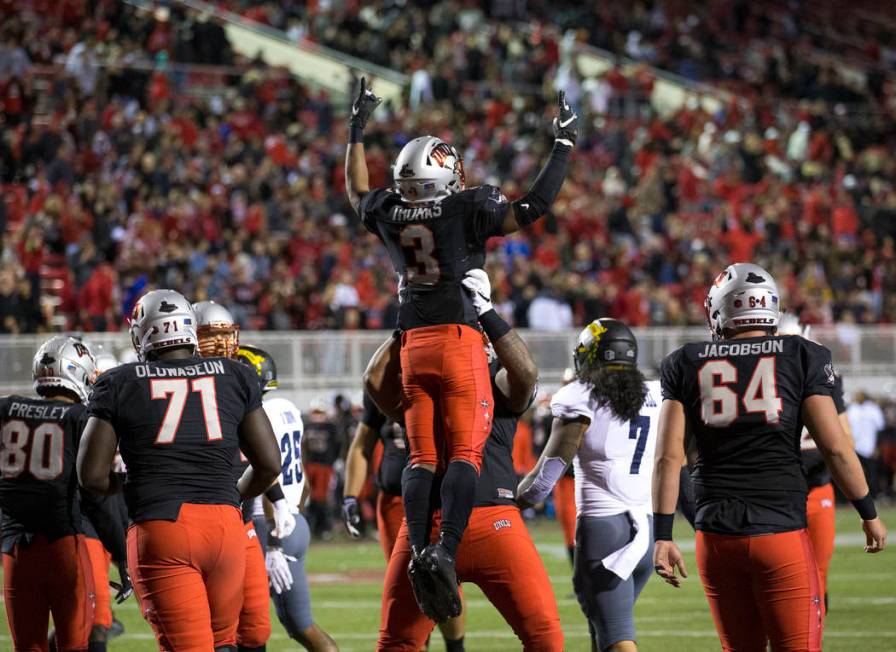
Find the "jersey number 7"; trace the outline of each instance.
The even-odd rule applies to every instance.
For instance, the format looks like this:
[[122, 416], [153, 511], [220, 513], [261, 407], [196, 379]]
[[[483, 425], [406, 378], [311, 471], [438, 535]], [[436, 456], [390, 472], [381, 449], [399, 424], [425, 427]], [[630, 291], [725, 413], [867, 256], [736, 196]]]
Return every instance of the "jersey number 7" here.
[[767, 424], [778, 423], [783, 406], [782, 401], [777, 392], [776, 369], [776, 361], [774, 356], [766, 356], [759, 359], [741, 400], [733, 389], [728, 386], [738, 382], [738, 369], [728, 360], [713, 360], [705, 363], [698, 372], [701, 400], [701, 418], [706, 425], [713, 427], [726, 427], [736, 420], [740, 412], [739, 403], [743, 404], [743, 414], [763, 413]]
[[193, 379], [189, 386], [186, 378], [175, 379], [150, 379], [150, 390], [151, 398], [155, 400], [170, 399], [154, 444], [169, 444], [174, 442], [183, 414], [190, 388], [200, 394], [202, 411], [205, 423], [207, 437], [209, 441], [222, 439], [223, 435], [219, 417], [214, 377], [209, 376]]

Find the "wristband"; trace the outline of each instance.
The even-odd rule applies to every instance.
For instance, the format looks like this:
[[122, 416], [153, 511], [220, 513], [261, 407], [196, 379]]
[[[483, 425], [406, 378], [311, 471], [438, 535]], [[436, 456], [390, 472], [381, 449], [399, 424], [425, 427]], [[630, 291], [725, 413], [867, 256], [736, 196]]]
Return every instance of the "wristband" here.
[[484, 331], [492, 343], [496, 342], [513, 329], [493, 308], [479, 316], [479, 321]]
[[665, 514], [654, 512], [653, 517], [654, 539], [657, 541], [672, 541], [673, 524], [674, 518], [674, 513], [670, 514]]
[[350, 123], [349, 130], [349, 144], [363, 143], [363, 136], [364, 132], [363, 127]]
[[874, 501], [869, 491], [869, 493], [862, 498], [850, 501], [860, 516], [862, 520], [868, 521], [877, 518], [877, 513]]
[[278, 548], [282, 548], [282, 541], [280, 538], [273, 535], [272, 532], [275, 528], [275, 522], [271, 520], [267, 520], [267, 548], [277, 547]]
[[277, 500], [285, 499], [285, 495], [283, 491], [282, 487], [279, 482], [277, 482], [267, 489], [264, 493], [264, 495], [272, 504], [277, 502]]

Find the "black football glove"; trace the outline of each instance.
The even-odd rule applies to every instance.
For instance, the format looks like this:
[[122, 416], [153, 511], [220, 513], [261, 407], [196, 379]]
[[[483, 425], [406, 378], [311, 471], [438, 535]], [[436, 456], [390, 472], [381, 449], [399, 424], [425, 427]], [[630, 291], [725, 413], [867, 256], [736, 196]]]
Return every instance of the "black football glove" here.
[[353, 496], [348, 496], [343, 499], [342, 510], [342, 514], [343, 520], [348, 531], [353, 538], [361, 538], [360, 526], [362, 521], [357, 498]]
[[110, 586], [116, 591], [115, 597], [114, 597], [116, 604], [122, 604], [133, 592], [133, 587], [126, 566], [120, 564], [119, 571], [120, 583], [112, 581], [109, 582]]
[[367, 122], [370, 116], [382, 100], [372, 92], [371, 87], [367, 85], [366, 77], [362, 77], [358, 95], [352, 106], [350, 121], [350, 125], [362, 130], [366, 127]]
[[571, 147], [575, 144], [578, 135], [577, 126], [578, 117], [567, 103], [565, 97], [565, 91], [560, 90], [558, 100], [559, 109], [558, 114], [553, 121], [553, 128], [555, 139], [560, 142]]

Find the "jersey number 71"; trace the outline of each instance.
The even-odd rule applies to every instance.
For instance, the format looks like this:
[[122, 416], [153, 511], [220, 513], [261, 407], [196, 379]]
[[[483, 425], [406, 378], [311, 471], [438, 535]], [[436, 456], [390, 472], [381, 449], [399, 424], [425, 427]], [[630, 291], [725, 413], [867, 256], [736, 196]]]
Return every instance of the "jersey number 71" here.
[[208, 441], [223, 439], [223, 435], [219, 417], [214, 377], [208, 376], [194, 379], [188, 384], [188, 380], [184, 378], [172, 379], [150, 379], [150, 395], [153, 400], [170, 399], [154, 444], [169, 444], [174, 442], [184, 411], [190, 389], [200, 394], [201, 404]]

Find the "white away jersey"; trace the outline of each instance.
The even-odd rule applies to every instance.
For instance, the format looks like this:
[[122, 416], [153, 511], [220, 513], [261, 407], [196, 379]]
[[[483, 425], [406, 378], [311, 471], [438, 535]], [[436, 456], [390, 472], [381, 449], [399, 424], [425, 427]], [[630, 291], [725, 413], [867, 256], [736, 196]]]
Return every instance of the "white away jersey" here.
[[647, 382], [648, 393], [638, 417], [629, 422], [618, 421], [608, 409], [599, 407], [591, 396], [591, 386], [576, 380], [559, 390], [551, 400], [551, 411], [555, 418], [569, 419], [581, 416], [589, 418], [591, 422], [577, 455], [574, 459], [576, 504], [579, 515], [594, 516], [609, 516], [633, 509], [651, 511], [651, 481], [654, 464], [658, 417], [661, 398], [659, 381]]
[[301, 499], [305, 481], [301, 459], [301, 441], [303, 433], [303, 423], [299, 409], [289, 400], [277, 397], [263, 399], [263, 407], [270, 421], [280, 448], [281, 456], [281, 473], [279, 479], [287, 502], [297, 510]]

